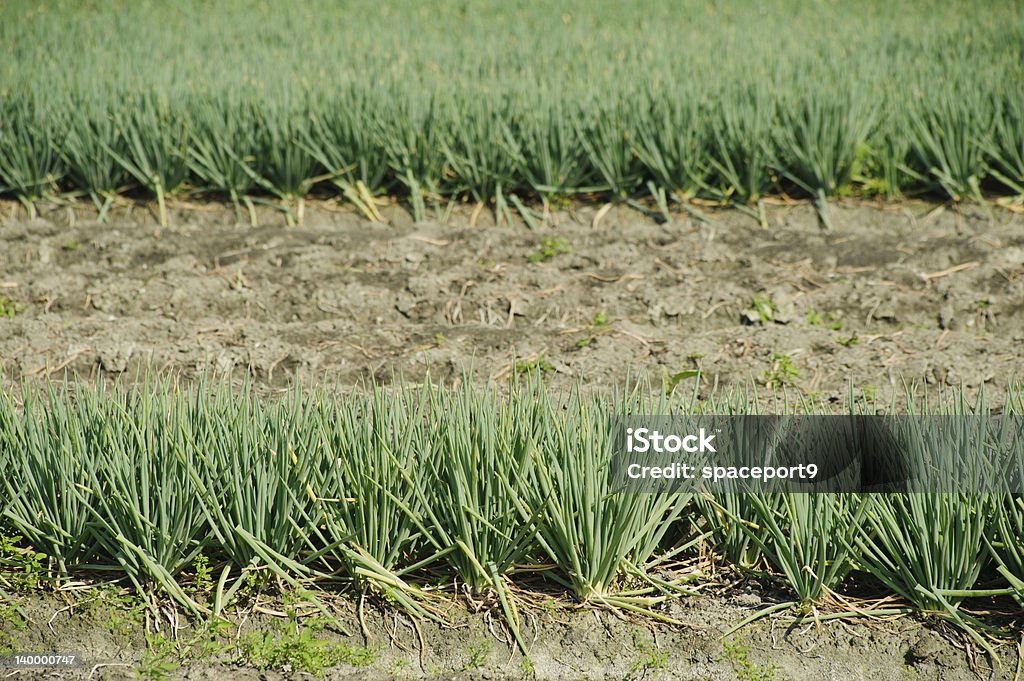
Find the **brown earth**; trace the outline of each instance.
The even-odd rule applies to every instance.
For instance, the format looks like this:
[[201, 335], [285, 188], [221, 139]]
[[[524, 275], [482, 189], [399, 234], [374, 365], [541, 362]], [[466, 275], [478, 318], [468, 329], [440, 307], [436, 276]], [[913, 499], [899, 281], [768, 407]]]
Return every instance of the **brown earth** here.
[[[13, 678], [82, 679], [182, 679], [192, 681], [310, 679], [321, 675], [301, 671], [302, 653], [312, 648], [294, 643], [294, 632], [311, 627], [320, 646], [344, 646], [351, 660], [321, 671], [328, 680], [372, 679], [376, 681], [429, 678], [459, 681], [521, 679], [596, 679], [738, 681], [782, 681], [786, 679], [900, 681], [937, 678], [943, 681], [1016, 680], [1021, 664], [1020, 651], [1012, 643], [994, 644], [998, 659], [989, 657], [946, 623], [908, 616], [814, 620], [814, 612], [798, 622], [786, 611], [727, 634], [737, 623], [785, 597], [767, 585], [741, 580], [726, 588], [706, 583], [699, 593], [672, 601], [663, 613], [684, 623], [681, 627], [638, 617], [628, 618], [598, 607], [578, 607], [563, 599], [527, 595], [520, 605], [523, 635], [531, 655], [529, 663], [512, 645], [496, 603], [482, 604], [482, 611], [470, 615], [466, 602], [439, 602], [448, 624], [412, 620], [369, 602], [364, 606], [363, 630], [353, 600], [320, 594], [319, 598], [335, 620], [330, 624], [311, 603], [292, 605], [298, 622], [287, 619], [284, 604], [264, 596], [224, 611], [231, 623], [215, 638], [191, 627], [185, 618], [164, 608], [158, 621], [137, 604], [131, 607], [89, 591], [61, 596], [36, 596], [20, 602], [28, 624], [16, 630], [0, 623], [0, 630], [19, 652], [80, 653], [79, 667], [19, 670]], [[253, 637], [277, 646], [291, 638], [292, 651], [267, 670], [258, 669], [264, 649], [252, 646]]]
[[[0, 204], [0, 299], [10, 316], [0, 315], [0, 375], [6, 383], [62, 373], [136, 376], [147, 367], [193, 375], [205, 368], [249, 372], [263, 389], [280, 388], [296, 379], [351, 386], [370, 375], [387, 382], [398, 372], [415, 381], [429, 370], [435, 378], [455, 379], [470, 365], [476, 379], [504, 377], [517, 359], [542, 365], [552, 382], [611, 385], [641, 373], [654, 379], [698, 366], [704, 371], [703, 388], [757, 384], [835, 399], [846, 395], [851, 381], [858, 391], [883, 398], [902, 393], [902, 382], [981, 389], [998, 402], [1024, 366], [1024, 216], [1001, 210], [947, 208], [920, 203], [879, 204], [852, 202], [833, 206], [835, 233], [825, 233], [809, 204], [770, 205], [768, 230], [738, 211], [713, 212], [714, 223], [703, 224], [683, 214], [662, 225], [631, 209], [615, 207], [592, 226], [600, 206], [580, 205], [554, 215], [557, 226], [534, 232], [522, 225], [495, 227], [490, 213], [459, 206], [448, 223], [416, 223], [395, 204], [383, 210], [391, 224], [369, 222], [346, 208], [320, 203], [307, 205], [303, 226], [286, 228], [278, 210], [259, 206], [257, 227], [237, 224], [232, 210], [217, 204], [176, 206], [172, 228], [158, 228], [151, 213], [138, 205], [116, 208], [106, 224], [98, 224], [91, 206], [51, 206], [30, 222], [17, 204]], [[535, 263], [545, 237], [569, 251]], [[755, 298], [768, 313], [755, 313]]]

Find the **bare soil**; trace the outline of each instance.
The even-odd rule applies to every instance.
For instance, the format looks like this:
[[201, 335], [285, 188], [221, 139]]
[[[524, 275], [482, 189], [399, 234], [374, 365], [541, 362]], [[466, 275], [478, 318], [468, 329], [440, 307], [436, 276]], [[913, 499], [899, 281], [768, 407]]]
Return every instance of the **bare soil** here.
[[[600, 206], [579, 205], [554, 215], [557, 226], [534, 232], [521, 225], [495, 227], [490, 212], [460, 206], [447, 223], [416, 223], [395, 204], [382, 210], [391, 224], [368, 222], [349, 209], [326, 203], [308, 204], [302, 226], [285, 228], [280, 212], [260, 206], [257, 227], [236, 222], [233, 210], [220, 204], [179, 204], [171, 228], [158, 228], [150, 211], [134, 204], [114, 209], [107, 224], [97, 224], [92, 207], [51, 206], [30, 222], [17, 204], [0, 205], [0, 292], [9, 316], [0, 315], [0, 375], [7, 384], [45, 375], [122, 375], [132, 380], [149, 367], [190, 376], [206, 370], [248, 372], [263, 389], [281, 388], [296, 380], [352, 386], [369, 376], [387, 382], [398, 374], [416, 382], [428, 371], [436, 378], [455, 380], [470, 366], [476, 379], [502, 379], [517, 361], [541, 365], [554, 383], [618, 384], [628, 376], [672, 374], [699, 366], [704, 371], [702, 393], [717, 386], [760, 385], [762, 390], [796, 391], [836, 400], [855, 390], [884, 399], [903, 392], [903, 382], [981, 390], [997, 402], [1024, 367], [1024, 217], [1014, 213], [916, 203], [880, 204], [853, 202], [834, 206], [835, 233], [824, 232], [809, 204], [770, 205], [768, 230], [738, 211], [709, 212], [715, 221], [706, 225], [683, 214], [662, 225], [628, 208], [614, 207], [593, 224]], [[547, 238], [548, 251], [568, 250], [538, 262]]]
[[[520, 609], [530, 662], [512, 644], [496, 603], [475, 603], [478, 611], [472, 614], [465, 599], [447, 601], [447, 625], [411, 620], [368, 600], [361, 626], [355, 600], [319, 595], [335, 620], [330, 624], [310, 603], [293, 606], [300, 616], [296, 623], [285, 616], [286, 605], [265, 596], [224, 612], [232, 622], [215, 639], [165, 607], [158, 620], [137, 605], [131, 610], [88, 592], [33, 597], [20, 602], [29, 624], [16, 630], [4, 626], [18, 651], [80, 653], [80, 665], [72, 669], [20, 670], [15, 678], [92, 679], [164, 678], [211, 681], [225, 679], [276, 680], [309, 678], [393, 680], [426, 678], [465, 681], [519, 679], [595, 679], [745, 681], [808, 679], [894, 681], [937, 678], [944, 681], [1015, 680], [1020, 672], [1020, 651], [1011, 643], [996, 644], [997, 660], [970, 644], [965, 635], [936, 620], [913, 616], [818, 620], [813, 612], [798, 621], [785, 611], [726, 635], [736, 624], [786, 596], [765, 584], [741, 580], [726, 587], [705, 584], [702, 592], [673, 601], [663, 613], [684, 622], [683, 627], [641, 618], [628, 618], [596, 606], [577, 606], [564, 599], [527, 595]], [[303, 654], [312, 648], [292, 642], [291, 654], [273, 668], [258, 669], [259, 652], [251, 644], [254, 634], [279, 647], [295, 630], [316, 625], [315, 639], [325, 646], [345, 646], [355, 664], [341, 663], [311, 675], [301, 669]]]

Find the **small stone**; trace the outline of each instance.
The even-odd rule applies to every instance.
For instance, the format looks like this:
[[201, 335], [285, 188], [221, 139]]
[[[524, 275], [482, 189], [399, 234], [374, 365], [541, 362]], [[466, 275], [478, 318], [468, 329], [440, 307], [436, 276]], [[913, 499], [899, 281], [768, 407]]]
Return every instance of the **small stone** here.
[[942, 651], [942, 647], [939, 642], [937, 636], [929, 632], [922, 634], [908, 650], [905, 655], [906, 661], [910, 664], [914, 664], [936, 659]]
[[954, 311], [952, 305], [946, 304], [940, 308], [938, 315], [938, 321], [940, 329], [952, 329], [954, 321]]
[[761, 324], [762, 320], [760, 315], [757, 310], [753, 308], [746, 310], [742, 313], [740, 318], [741, 324], [748, 326]]
[[899, 321], [899, 303], [894, 297], [890, 297], [881, 301], [875, 308], [871, 316], [873, 319], [892, 323]]
[[692, 314], [695, 310], [694, 305], [683, 299], [673, 297], [666, 300], [663, 306], [664, 316], [673, 317], [682, 316]]
[[757, 607], [762, 603], [762, 599], [758, 594], [752, 593], [743, 593], [736, 596], [735, 600], [736, 604], [745, 607]]
[[395, 308], [406, 317], [410, 316], [416, 307], [416, 299], [411, 295], [403, 291], [396, 296], [395, 303]]
[[785, 289], [776, 289], [770, 293], [770, 300], [774, 307], [772, 315], [772, 321], [782, 324], [787, 324], [797, 319], [797, 312], [794, 295]]

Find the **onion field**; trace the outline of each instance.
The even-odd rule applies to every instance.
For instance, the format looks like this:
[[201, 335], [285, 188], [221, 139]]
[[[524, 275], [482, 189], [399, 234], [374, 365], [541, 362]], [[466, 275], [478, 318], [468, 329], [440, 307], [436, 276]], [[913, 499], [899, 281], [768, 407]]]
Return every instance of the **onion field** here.
[[[962, 477], [1004, 484], [922, 492], [908, 485], [869, 493], [623, 489], [614, 464], [620, 416], [937, 415], [965, 424], [1005, 418], [1024, 439], [1024, 3], [1013, 0], [648, 0], [383, 0], [290, 3], [247, 0], [0, 0], [0, 672], [16, 653], [64, 654], [78, 646], [103, 678], [171, 678], [224, 678], [254, 672], [341, 677], [380, 653], [373, 678], [775, 678], [775, 657], [807, 677], [861, 669], [861, 677], [1017, 678], [1024, 663], [1024, 467], [978, 466]], [[960, 463], [1000, 447], [964, 426], [935, 449]], [[740, 453], [763, 466], [775, 451], [748, 440]]]

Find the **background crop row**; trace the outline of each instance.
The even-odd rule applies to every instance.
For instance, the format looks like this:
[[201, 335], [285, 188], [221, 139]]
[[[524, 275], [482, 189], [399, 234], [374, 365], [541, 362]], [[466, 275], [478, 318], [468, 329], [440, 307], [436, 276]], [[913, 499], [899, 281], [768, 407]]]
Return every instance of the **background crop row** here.
[[201, 3], [84, 3], [56, 10], [38, 2], [8, 2], [0, 12], [0, 193], [28, 201], [76, 190], [103, 205], [118, 192], [140, 189], [159, 198], [180, 191], [218, 192], [239, 202], [251, 195], [276, 196], [290, 212], [289, 203], [318, 188], [341, 193], [372, 216], [374, 194], [407, 195], [419, 219], [438, 197], [470, 196], [506, 211], [511, 196], [556, 196], [597, 191], [623, 198], [651, 195], [661, 203], [695, 197], [752, 206], [765, 194], [785, 192], [819, 199], [853, 192], [888, 195], [925, 192], [960, 199], [990, 192], [1018, 198], [1024, 192], [1024, 13], [1018, 3], [750, 2], [561, 3], [435, 2], [264, 4], [230, 0], [211, 7]]

